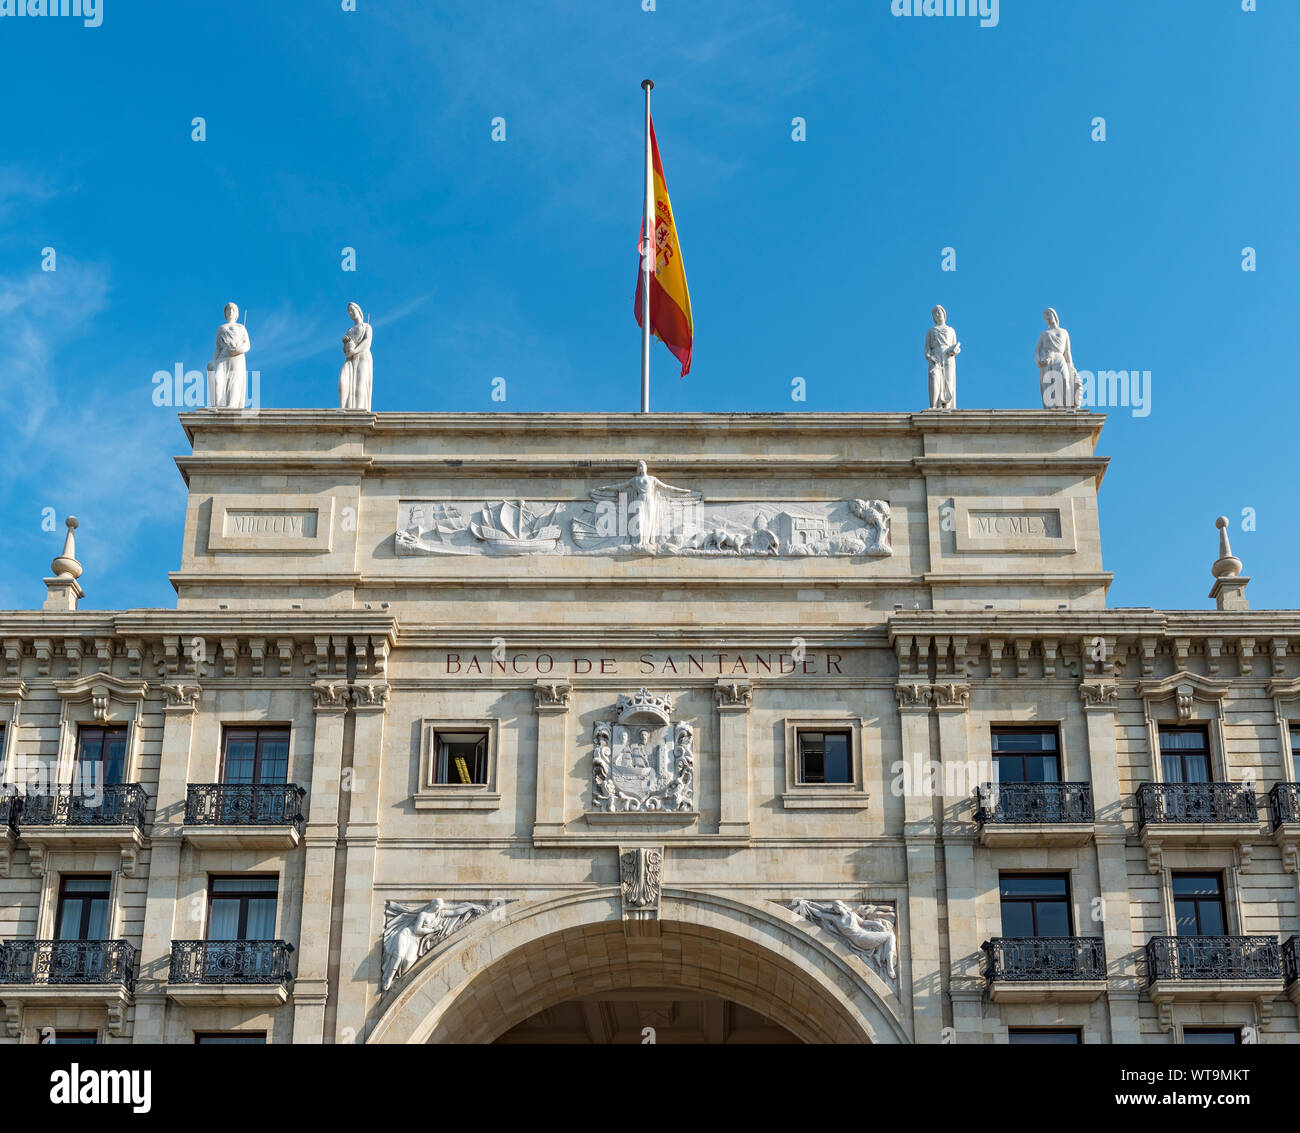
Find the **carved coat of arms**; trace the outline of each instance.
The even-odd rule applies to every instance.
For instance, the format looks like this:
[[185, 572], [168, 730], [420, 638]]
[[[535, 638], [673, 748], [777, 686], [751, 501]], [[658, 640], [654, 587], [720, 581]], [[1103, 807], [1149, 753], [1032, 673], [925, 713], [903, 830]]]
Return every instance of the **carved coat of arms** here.
[[593, 727], [593, 810], [611, 812], [664, 811], [694, 811], [694, 785], [693, 727], [688, 723], [673, 723], [671, 695], [658, 696], [643, 688], [631, 696], [619, 695], [613, 719], [598, 721]]

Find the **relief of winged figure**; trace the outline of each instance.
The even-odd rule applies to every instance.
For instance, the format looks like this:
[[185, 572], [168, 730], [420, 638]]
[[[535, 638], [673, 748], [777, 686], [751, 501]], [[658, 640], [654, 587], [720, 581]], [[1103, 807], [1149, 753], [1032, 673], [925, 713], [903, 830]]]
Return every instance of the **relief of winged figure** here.
[[385, 924], [383, 936], [382, 991], [388, 991], [396, 979], [406, 973], [415, 962], [437, 944], [478, 916], [504, 904], [500, 899], [485, 903], [465, 902], [448, 902], [440, 897], [425, 903], [387, 902], [385, 906]]

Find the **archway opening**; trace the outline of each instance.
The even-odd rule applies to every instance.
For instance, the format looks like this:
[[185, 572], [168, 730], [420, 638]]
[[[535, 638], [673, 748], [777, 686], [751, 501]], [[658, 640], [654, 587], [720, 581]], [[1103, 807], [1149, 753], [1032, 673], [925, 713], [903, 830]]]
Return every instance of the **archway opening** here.
[[541, 1010], [496, 1038], [496, 1044], [597, 1045], [631, 1045], [651, 1043], [667, 1045], [746, 1045], [799, 1043], [794, 1034], [757, 1011], [713, 994], [681, 988], [624, 988], [566, 1000]]
[[528, 940], [475, 971], [443, 1004], [425, 1038], [429, 1043], [473, 1043], [545, 1041], [537, 1036], [548, 1027], [564, 1041], [581, 1041], [579, 1034], [607, 1036], [603, 1041], [642, 1041], [643, 1018], [659, 1017], [668, 1027], [663, 1041], [693, 1041], [690, 1036], [701, 1035], [700, 1041], [774, 1041], [818, 1043], [863, 1043], [871, 1040], [844, 1002], [829, 993], [815, 974], [792, 958], [741, 935], [698, 922], [660, 921], [658, 935], [627, 935], [620, 920], [578, 925]]

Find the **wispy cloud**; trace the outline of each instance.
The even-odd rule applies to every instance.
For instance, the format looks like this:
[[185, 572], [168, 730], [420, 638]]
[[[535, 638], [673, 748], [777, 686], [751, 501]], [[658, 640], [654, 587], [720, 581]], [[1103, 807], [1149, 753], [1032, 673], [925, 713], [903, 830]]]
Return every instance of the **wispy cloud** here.
[[64, 255], [57, 260], [57, 271], [45, 272], [38, 269], [23, 275], [0, 277], [0, 319], [4, 320], [12, 342], [0, 356], [0, 415], [13, 435], [29, 440], [39, 435], [63, 400], [61, 378], [54, 359], [59, 347], [87, 332], [91, 321], [107, 307], [110, 288], [108, 267], [95, 263], [80, 263]]

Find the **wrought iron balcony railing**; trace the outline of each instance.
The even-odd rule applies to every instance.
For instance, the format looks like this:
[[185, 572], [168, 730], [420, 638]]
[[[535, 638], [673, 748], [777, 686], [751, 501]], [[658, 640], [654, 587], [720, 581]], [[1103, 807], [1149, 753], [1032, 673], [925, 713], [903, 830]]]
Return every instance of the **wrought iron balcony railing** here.
[[1284, 978], [1287, 985], [1294, 983], [1300, 978], [1300, 937], [1292, 936], [1282, 945], [1282, 955]]
[[1250, 784], [1213, 782], [1209, 783], [1145, 783], [1138, 788], [1137, 797], [1140, 825], [1176, 823], [1208, 824], [1213, 823], [1258, 823], [1258, 810], [1254, 788]]
[[306, 791], [295, 784], [192, 784], [188, 787], [184, 821], [186, 825], [279, 826], [294, 826], [301, 832], [305, 820], [301, 805]]
[[142, 830], [145, 824], [147, 796], [142, 786], [135, 784], [110, 784], [97, 787], [62, 786], [54, 788], [52, 792], [29, 793], [22, 801], [22, 824], [27, 827], [45, 825], [90, 826], [133, 826]]
[[21, 806], [21, 796], [0, 786], [0, 829], [7, 829], [16, 832]]
[[1147, 984], [1162, 980], [1280, 980], [1282, 976], [1281, 948], [1275, 936], [1178, 936], [1151, 938], [1146, 945]]
[[1106, 964], [1103, 939], [1099, 937], [1019, 937], [1015, 938], [994, 938], [981, 945], [988, 959], [985, 974], [988, 981], [1059, 981], [1102, 980], [1106, 978]]
[[133, 989], [136, 973], [136, 953], [132, 944], [119, 940], [12, 940], [0, 943], [0, 985], [76, 985], [121, 986], [129, 990]]
[[230, 984], [287, 985], [293, 978], [288, 969], [289, 956], [294, 950], [292, 945], [282, 940], [180, 940], [172, 942], [169, 982], [173, 984]]
[[1279, 782], [1270, 790], [1268, 798], [1272, 829], [1277, 830], [1283, 823], [1300, 824], [1300, 783], [1288, 782]]
[[1039, 824], [1088, 823], [1094, 819], [1091, 783], [1065, 782], [1000, 782], [981, 785], [978, 791], [975, 817], [976, 823]]

